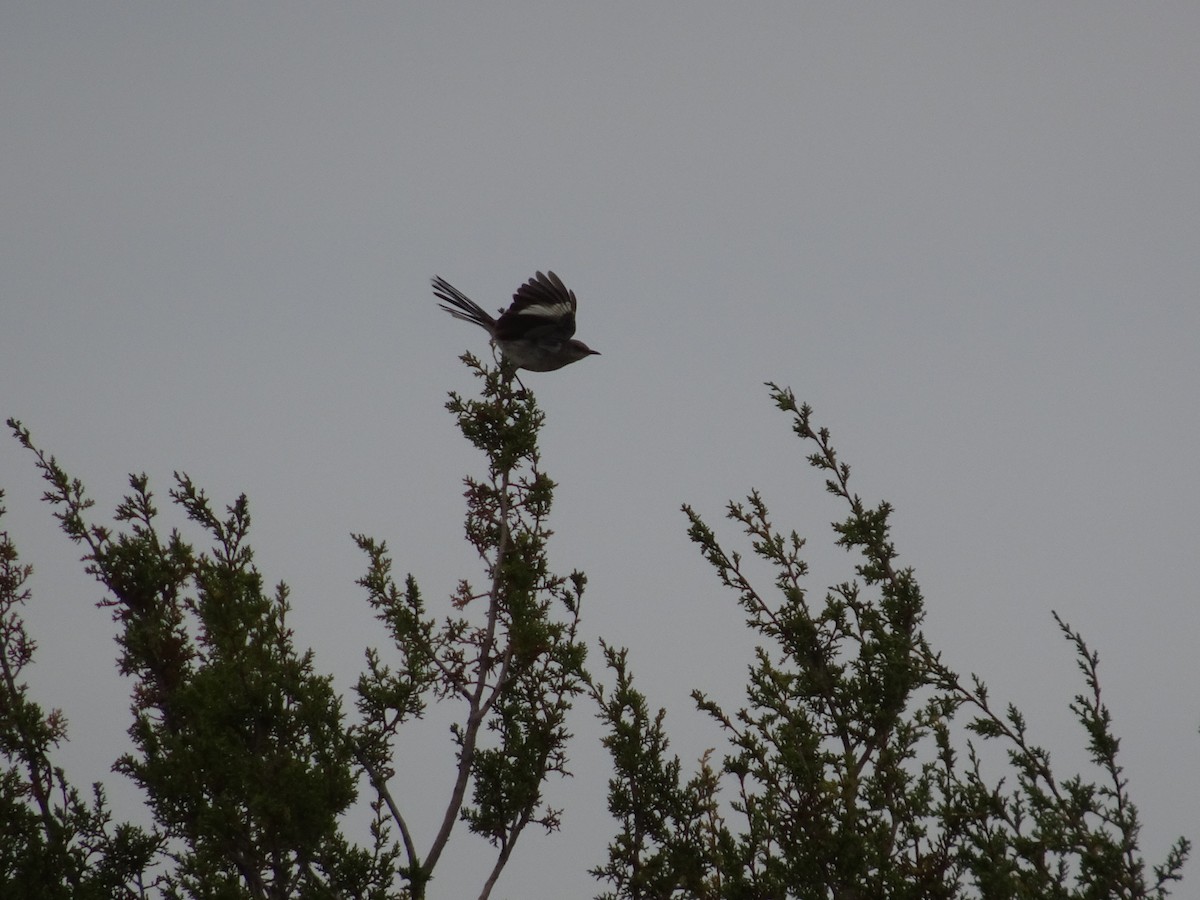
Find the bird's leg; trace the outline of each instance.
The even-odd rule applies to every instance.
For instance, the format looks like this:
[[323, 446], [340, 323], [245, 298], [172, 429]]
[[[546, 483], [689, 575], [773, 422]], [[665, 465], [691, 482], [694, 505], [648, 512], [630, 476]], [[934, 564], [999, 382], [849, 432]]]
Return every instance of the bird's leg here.
[[523, 392], [527, 390], [517, 373], [517, 367], [506, 357], [500, 354], [500, 367], [502, 378], [505, 383], [511, 383], [514, 379]]

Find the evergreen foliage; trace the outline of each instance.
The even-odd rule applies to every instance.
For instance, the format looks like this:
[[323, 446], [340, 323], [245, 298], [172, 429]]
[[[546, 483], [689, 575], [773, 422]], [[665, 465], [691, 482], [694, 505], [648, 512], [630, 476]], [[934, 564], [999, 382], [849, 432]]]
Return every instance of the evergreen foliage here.
[[[537, 442], [544, 414], [511, 371], [463, 360], [482, 385], [477, 399], [451, 394], [447, 408], [485, 461], [481, 475], [465, 479], [466, 539], [479, 557], [482, 577], [462, 580], [447, 604], [429, 605], [411, 574], [397, 581], [387, 543], [359, 533], [352, 537], [367, 558], [360, 584], [391, 645], [367, 650], [351, 711], [288, 626], [288, 587], [267, 588], [249, 548], [250, 510], [244, 495], [220, 511], [186, 475], [177, 474], [167, 497], [186, 519], [181, 528], [165, 528], [146, 475], [133, 475], [112, 527], [95, 523], [86, 491], [14, 421], [8, 422], [48, 483], [44, 498], [104, 592], [116, 626], [117, 668], [131, 683], [130, 749], [113, 766], [140, 789], [148, 812], [144, 823], [115, 822], [101, 784], [84, 795], [53, 760], [68, 731], [62, 713], [40, 707], [21, 678], [37, 651], [21, 617], [30, 573], [6, 531], [0, 533], [0, 892], [4, 898], [425, 898], [450, 855], [450, 837], [460, 823], [493, 860], [478, 896], [489, 897], [528, 826], [557, 831], [564, 813], [546, 804], [548, 779], [568, 774], [569, 713], [583, 694], [594, 702], [613, 767], [607, 803], [618, 828], [594, 874], [612, 898], [1163, 898], [1179, 878], [1191, 846], [1180, 837], [1161, 864], [1147, 868], [1139, 846], [1141, 823], [1118, 759], [1119, 743], [1100, 692], [1098, 657], [1068, 624], [1054, 617], [1077, 659], [1085, 688], [1071, 705], [1096, 772], [1058, 775], [1015, 707], [994, 707], [982, 679], [953, 673], [923, 635], [924, 602], [913, 571], [900, 565], [891, 538], [889, 504], [868, 505], [849, 489], [849, 468], [788, 389], [769, 388], [847, 514], [834, 527], [837, 543], [855, 556], [854, 576], [815, 597], [806, 583], [805, 539], [777, 527], [758, 491], [726, 510], [775, 578], [764, 588], [694, 509], [684, 506], [689, 535], [759, 637], [742, 708], [731, 710], [696, 692], [695, 705], [721, 728], [727, 745], [704, 755], [690, 774], [671, 751], [666, 717], [636, 688], [628, 652], [601, 642], [606, 678], [589, 675], [579, 627], [585, 576], [553, 574], [547, 554], [554, 483], [543, 471]], [[406, 808], [399, 736], [418, 727], [435, 704], [452, 714], [453, 774], [439, 810]], [[361, 847], [344, 836], [361, 791], [369, 803], [370, 842]], [[980, 759], [983, 742], [1005, 749], [1008, 777], [989, 782]]]
[[[1070, 707], [1083, 729], [1099, 780], [1055, 775], [1047, 752], [1030, 741], [1018, 710], [995, 711], [981, 679], [963, 680], [946, 666], [921, 632], [924, 603], [912, 569], [899, 567], [889, 531], [890, 505], [869, 506], [849, 489], [850, 468], [838, 458], [827, 430], [813, 428], [809, 406], [798, 406], [791, 391], [770, 384], [772, 401], [791, 417], [794, 434], [815, 446], [807, 462], [825, 474], [827, 490], [846, 504], [847, 517], [833, 525], [838, 545], [857, 556], [854, 579], [835, 585], [817, 602], [805, 585], [804, 538], [776, 528], [758, 491], [725, 512], [748, 537], [751, 550], [776, 573], [769, 591], [752, 582], [740, 553], [727, 549], [695, 510], [685, 505], [691, 539], [745, 611], [748, 626], [762, 638], [751, 667], [745, 705], [732, 713], [698, 692], [696, 706], [720, 724], [729, 745], [718, 767], [706, 755], [686, 781], [679, 758], [669, 755], [664, 710], [651, 717], [645, 696], [634, 688], [625, 650], [604, 649], [614, 688], [595, 687], [616, 773], [610, 784], [609, 806], [620, 827], [595, 875], [612, 887], [606, 898], [913, 898], [1161, 898], [1178, 878], [1190, 847], [1182, 837], [1149, 874], [1139, 850], [1140, 821], [1116, 756], [1119, 744], [1100, 696], [1096, 656], [1064, 621], [1055, 619], [1075, 650], [1087, 688]], [[1004, 744], [1016, 783], [986, 781], [975, 746], [964, 734]], [[969, 716], [964, 728], [954, 727], [962, 712]]]

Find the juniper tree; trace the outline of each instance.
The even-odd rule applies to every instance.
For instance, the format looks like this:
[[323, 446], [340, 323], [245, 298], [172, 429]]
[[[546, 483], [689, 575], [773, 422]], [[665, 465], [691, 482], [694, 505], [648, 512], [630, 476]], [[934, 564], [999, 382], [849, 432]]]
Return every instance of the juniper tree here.
[[[1118, 760], [1119, 745], [1100, 694], [1097, 657], [1065, 622], [1057, 623], [1076, 653], [1086, 687], [1071, 705], [1099, 776], [1057, 775], [1015, 708], [995, 709], [980, 678], [960, 679], [923, 637], [924, 602], [913, 571], [898, 565], [886, 503], [870, 507], [849, 489], [849, 469], [788, 390], [771, 390], [848, 514], [834, 526], [838, 544], [857, 555], [854, 576], [815, 599], [807, 585], [802, 537], [776, 528], [758, 492], [726, 510], [776, 576], [765, 590], [695, 511], [684, 506], [691, 538], [742, 607], [760, 639], [743, 708], [730, 712], [698, 692], [694, 699], [728, 736], [724, 754], [707, 753], [690, 776], [670, 752], [665, 712], [654, 714], [634, 683], [626, 652], [603, 646], [613, 685], [590, 681], [577, 632], [584, 576], [554, 576], [545, 557], [554, 484], [542, 471], [536, 439], [544, 417], [530, 394], [499, 371], [464, 358], [483, 385], [478, 400], [452, 395], [448, 406], [465, 437], [486, 456], [484, 473], [466, 480], [466, 537], [482, 562], [482, 583], [463, 580], [448, 602], [428, 604], [411, 574], [397, 584], [386, 543], [355, 534], [368, 561], [361, 583], [392, 644], [370, 649], [356, 691], [357, 721], [288, 628], [288, 588], [267, 591], [249, 548], [249, 506], [242, 496], [219, 513], [188, 477], [178, 474], [169, 498], [210, 543], [201, 551], [176, 528], [165, 530], [146, 476], [133, 476], [113, 529], [93, 523], [84, 489], [10, 421], [49, 483], [46, 498], [101, 585], [117, 625], [118, 668], [133, 681], [131, 749], [115, 765], [144, 791], [151, 824], [114, 823], [100, 784], [86, 801], [52, 759], [67, 730], [61, 714], [37, 706], [20, 678], [36, 649], [20, 618], [28, 575], [6, 533], [0, 536], [0, 756], [0, 894], [6, 897], [426, 897], [458, 823], [493, 846], [492, 867], [479, 892], [487, 898], [529, 824], [555, 830], [561, 817], [542, 797], [547, 777], [567, 772], [567, 711], [585, 685], [597, 700], [614, 766], [608, 804], [620, 827], [595, 875], [608, 883], [611, 897], [850, 898], [1165, 897], [1190, 849], [1183, 838], [1148, 872], [1139, 847], [1140, 820]], [[429, 813], [404, 806], [406, 768], [395, 741], [437, 703], [453, 712], [453, 773], [424, 847], [412, 823]], [[371, 796], [371, 842], [355, 847], [342, 832], [360, 790]], [[1009, 781], [986, 780], [974, 741], [999, 742], [1011, 762]]]
[[[1033, 742], [1016, 707], [996, 710], [981, 678], [961, 679], [921, 633], [925, 605], [913, 569], [900, 566], [890, 533], [890, 505], [868, 506], [849, 486], [850, 468], [839, 459], [827, 430], [813, 428], [810, 407], [798, 406], [791, 391], [770, 384], [772, 401], [791, 417], [794, 434], [814, 448], [807, 461], [826, 476], [826, 487], [849, 511], [834, 527], [837, 544], [856, 555], [855, 575], [816, 598], [806, 583], [805, 539], [776, 527], [758, 491], [725, 511], [775, 573], [769, 589], [754, 581], [739, 551], [729, 550], [695, 510], [685, 505], [689, 536], [746, 613], [748, 626], [760, 637], [742, 707], [731, 712], [697, 691], [695, 704], [721, 727], [728, 743], [718, 763], [707, 754], [690, 777], [669, 747], [664, 710], [652, 716], [645, 696], [634, 687], [627, 651], [604, 647], [613, 685], [593, 687], [615, 769], [608, 804], [620, 827], [594, 876], [611, 886], [604, 898], [792, 898], [842, 900], [885, 898], [1159, 898], [1179, 876], [1190, 846], [1182, 837], [1149, 873], [1139, 848], [1139, 818], [1117, 757], [1119, 744], [1100, 694], [1096, 656], [1067, 624], [1054, 617], [1074, 650], [1087, 687], [1070, 706], [1086, 737], [1097, 780], [1054, 773], [1048, 753]], [[1003, 744], [1010, 764], [1010, 780], [986, 781], [972, 737]]]
[[[422, 898], [458, 821], [494, 846], [494, 862], [479, 897], [487, 898], [529, 824], [551, 831], [559, 829], [561, 811], [548, 806], [541, 791], [550, 775], [567, 775], [567, 714], [575, 697], [585, 689], [585, 648], [576, 635], [586, 578], [577, 570], [566, 577], [553, 574], [547, 560], [548, 520], [555, 484], [542, 470], [537, 440], [544, 417], [531, 392], [517, 387], [507, 370], [486, 367], [468, 353], [463, 359], [483, 385], [479, 399], [466, 399], [453, 392], [447, 405], [467, 440], [486, 455], [484, 476], [466, 478], [466, 538], [483, 564], [483, 584], [461, 580], [453, 598], [454, 613], [440, 618], [431, 613], [412, 575], [400, 587], [391, 574], [392, 562], [385, 545], [363, 535], [354, 536], [371, 563], [361, 582], [399, 652], [398, 662], [387, 666], [380, 651], [369, 650], [366, 669], [357, 686], [362, 723], [357, 732], [359, 752], [378, 796], [375, 805], [380, 836], [392, 831], [400, 836], [392, 851], [413, 898]], [[454, 704], [462, 712], [452, 730], [457, 763], [453, 782], [432, 843], [421, 849], [389, 785], [397, 775], [393, 741], [397, 732], [422, 716], [430, 702]]]
[[[8, 532], [0, 530], [0, 753], [5, 761], [0, 772], [0, 896], [17, 900], [110, 900], [145, 896], [148, 883], [147, 871], [160, 849], [158, 837], [128, 823], [114, 823], [103, 788], [96, 784], [89, 799], [70, 784], [54, 753], [66, 736], [66, 722], [60, 710], [44, 710], [30, 695], [22, 674], [34, 657], [36, 648], [20, 613], [31, 594], [26, 584], [33, 567], [23, 564]], [[0, 490], [0, 520], [5, 514]]]
[[[212, 540], [211, 550], [199, 551], [176, 529], [165, 531], [146, 475], [130, 476], [130, 491], [116, 509], [117, 530], [87, 521], [92, 504], [79, 480], [71, 478], [53, 457], [34, 447], [29, 431], [10, 421], [19, 440], [33, 452], [49, 488], [44, 494], [67, 536], [84, 547], [86, 568], [106, 590], [100, 605], [111, 610], [117, 627], [118, 671], [132, 680], [132, 749], [117, 760], [113, 768], [140, 788], [154, 823], [146, 838], [156, 851], [139, 859], [138, 889], [149, 896], [281, 898], [288, 897], [379, 896], [369, 853], [351, 846], [340, 834], [339, 819], [356, 797], [353, 748], [330, 677], [315, 673], [311, 651], [298, 652], [287, 624], [288, 590], [283, 584], [268, 593], [248, 543], [249, 507], [244, 495], [217, 514], [207, 496], [182, 474], [168, 495]], [[111, 846], [100, 854], [109, 865], [121, 861]]]
[[[483, 476], [466, 478], [466, 535], [483, 563], [484, 582], [478, 590], [464, 579], [442, 613], [430, 612], [412, 575], [396, 585], [386, 543], [355, 534], [368, 560], [360, 583], [393, 645], [368, 651], [357, 689], [358, 722], [349, 722], [329, 676], [316, 673], [312, 651], [299, 651], [286, 617], [291, 604], [285, 584], [267, 592], [249, 546], [250, 512], [244, 495], [220, 512], [186, 475], [177, 474], [168, 496], [212, 542], [200, 551], [176, 528], [165, 531], [146, 475], [130, 476], [130, 491], [115, 511], [116, 529], [90, 522], [92, 502], [55, 459], [39, 450], [21, 423], [9, 422], [50, 485], [45, 495], [67, 536], [84, 547], [86, 569], [100, 581], [117, 626], [118, 670], [132, 680], [132, 746], [113, 767], [140, 787], [153, 822], [148, 828], [112, 824], [101, 786], [86, 803], [51, 762], [51, 750], [66, 736], [66, 720], [33, 704], [19, 678], [35, 649], [18, 615], [27, 574], [5, 534], [0, 542], [0, 632], [4, 681], [0, 688], [0, 752], [8, 765], [0, 782], [0, 895], [11, 897], [424, 898], [457, 822], [494, 846], [494, 863], [478, 895], [487, 898], [528, 825], [557, 830], [561, 816], [541, 795], [549, 776], [567, 773], [567, 711], [584, 686], [585, 649], [576, 636], [585, 576], [554, 576], [545, 557], [554, 484], [541, 469], [537, 438], [544, 417], [530, 392], [516, 389], [507, 375], [464, 357], [484, 387], [478, 400], [453, 394], [448, 405], [463, 434], [487, 459]], [[429, 846], [421, 847], [409, 822], [430, 812], [403, 808], [405, 762], [395, 747], [397, 732], [415, 727], [430, 703], [457, 708], [451, 740], [457, 763]], [[356, 847], [342, 832], [361, 786], [371, 795], [370, 846]]]

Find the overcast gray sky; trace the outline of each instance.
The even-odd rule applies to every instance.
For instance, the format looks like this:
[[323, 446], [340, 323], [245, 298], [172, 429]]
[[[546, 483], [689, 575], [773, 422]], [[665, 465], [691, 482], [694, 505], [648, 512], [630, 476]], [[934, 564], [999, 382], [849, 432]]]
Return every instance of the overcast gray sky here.
[[[353, 582], [364, 570], [351, 530], [384, 538], [433, 601], [478, 571], [461, 535], [461, 477], [481, 468], [443, 408], [446, 391], [474, 389], [457, 355], [486, 349], [485, 334], [438, 311], [427, 282], [438, 273], [491, 310], [538, 269], [554, 268], [580, 297], [578, 336], [604, 354], [528, 380], [547, 412], [543, 464], [559, 483], [551, 554], [558, 572], [587, 571], [586, 631], [626, 646], [651, 703], [668, 705], [677, 751], [691, 759], [721, 739], [686, 699], [693, 686], [736, 705], [751, 647], [739, 611], [686, 540], [679, 504], [690, 501], [737, 546], [720, 517], [724, 501], [760, 487], [780, 524], [811, 538], [814, 592], [849, 577], [853, 560], [831, 549], [828, 522], [840, 515], [761, 383], [788, 383], [830, 429], [863, 497], [896, 505], [895, 542], [928, 596], [927, 633], [955, 668], [981, 673], [998, 701], [1017, 703], [1066, 772], [1084, 757], [1065, 708], [1082, 683], [1049, 614], [1055, 608], [1101, 653], [1102, 676], [1152, 861], [1181, 833], [1200, 838], [1197, 729], [1200, 387], [1200, 4], [1030, 3], [205, 4], [5, 2], [0, 15], [0, 415], [20, 417], [108, 512], [139, 470], [165, 495], [173, 470], [186, 470], [220, 502], [249, 493], [260, 569], [292, 586], [297, 640], [348, 690], [367, 646], [385, 644]], [[78, 739], [62, 756], [78, 783], [102, 778], [124, 746], [128, 687], [113, 670], [112, 626], [71, 545], [55, 530], [29, 455], [0, 440], [0, 485], [8, 491], [6, 526], [37, 573], [28, 618], [41, 647], [31, 680], [44, 704], [62, 706]], [[603, 806], [607, 763], [587, 712], [577, 717], [576, 777], [551, 789], [566, 814], [563, 834], [520, 846], [496, 897], [588, 897], [612, 827]], [[447, 736], [441, 723], [411, 745], [413, 779], [400, 792], [429, 816], [447, 788]], [[484, 845], [464, 840], [433, 886], [436, 897], [474, 896], [487, 863]]]

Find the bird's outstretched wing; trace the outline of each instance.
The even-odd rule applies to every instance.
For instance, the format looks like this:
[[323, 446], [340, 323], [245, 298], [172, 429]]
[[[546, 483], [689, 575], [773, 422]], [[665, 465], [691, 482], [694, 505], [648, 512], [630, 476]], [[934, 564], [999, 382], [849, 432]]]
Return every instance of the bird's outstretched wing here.
[[496, 320], [495, 337], [499, 340], [522, 339], [540, 341], [566, 341], [572, 337], [576, 329], [575, 316], [578, 300], [554, 272], [539, 272], [515, 292], [512, 305]]

